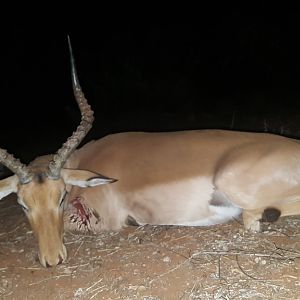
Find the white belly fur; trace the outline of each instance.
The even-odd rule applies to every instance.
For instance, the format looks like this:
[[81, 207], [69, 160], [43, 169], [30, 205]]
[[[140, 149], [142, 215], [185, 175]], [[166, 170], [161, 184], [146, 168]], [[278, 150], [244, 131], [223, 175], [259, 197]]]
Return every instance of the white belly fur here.
[[209, 206], [209, 208], [212, 214], [206, 218], [190, 222], [184, 222], [179, 224], [175, 224], [173, 225], [190, 226], [208, 226], [217, 224], [221, 224], [226, 222], [239, 216], [242, 210], [240, 208], [232, 206], [233, 207], [223, 207]]
[[[138, 203], [136, 211], [133, 203], [132, 215], [139, 224], [166, 225], [197, 226], [206, 226], [223, 223], [237, 217], [241, 212], [241, 208], [234, 206], [228, 197], [227, 197], [219, 191], [215, 191], [212, 180], [204, 177], [200, 177], [177, 182], [149, 187], [130, 195], [132, 201]], [[220, 205], [210, 205], [213, 198]], [[141, 206], [145, 207], [146, 214], [141, 207]]]

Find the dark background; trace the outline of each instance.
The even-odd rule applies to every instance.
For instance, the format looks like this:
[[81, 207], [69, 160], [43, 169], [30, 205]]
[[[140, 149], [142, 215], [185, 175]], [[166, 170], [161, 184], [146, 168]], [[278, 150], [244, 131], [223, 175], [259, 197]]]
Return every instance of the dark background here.
[[80, 117], [72, 91], [66, 34], [71, 37], [79, 78], [84, 92], [95, 113], [96, 118], [94, 126], [84, 142], [110, 133], [126, 131], [164, 131], [209, 128], [269, 132], [300, 138], [300, 10], [292, 9], [275, 13], [268, 10], [258, 10], [254, 14], [237, 11], [206, 13], [187, 22], [182, 20], [160, 22], [127, 20], [122, 22], [98, 20], [85, 26], [80, 23], [72, 26], [39, 30], [38, 25], [29, 25], [25, 22], [13, 22], [5, 27], [1, 36], [3, 54], [1, 58], [2, 79], [0, 145], [27, 162], [37, 155], [55, 152], [79, 123]]

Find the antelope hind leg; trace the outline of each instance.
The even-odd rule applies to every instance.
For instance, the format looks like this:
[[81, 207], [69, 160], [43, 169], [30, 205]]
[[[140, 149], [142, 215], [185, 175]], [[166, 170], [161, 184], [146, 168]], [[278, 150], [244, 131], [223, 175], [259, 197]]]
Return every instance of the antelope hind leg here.
[[242, 215], [245, 229], [254, 232], [259, 232], [260, 230], [260, 222], [264, 209], [259, 209], [255, 210], [243, 210], [243, 211]]
[[245, 229], [254, 232], [259, 232], [261, 229], [261, 222], [274, 222], [278, 220], [281, 215], [282, 217], [282, 211], [280, 207], [276, 206], [277, 207], [259, 208], [261, 209], [251, 210], [244, 210], [243, 213], [243, 217], [244, 225]]
[[278, 220], [278, 219], [282, 214], [282, 213], [281, 209], [277, 206], [278, 207], [259, 208], [261, 209], [251, 210], [244, 210], [243, 212], [243, 216], [244, 226], [246, 230], [249, 230], [253, 232], [259, 232], [261, 228], [261, 222], [274, 222]]
[[277, 221], [280, 216], [300, 215], [300, 200], [299, 202], [283, 203], [278, 204], [271, 206], [267, 208], [252, 210], [243, 210], [243, 217], [244, 225], [245, 229], [256, 232], [260, 231], [260, 222], [273, 222]]

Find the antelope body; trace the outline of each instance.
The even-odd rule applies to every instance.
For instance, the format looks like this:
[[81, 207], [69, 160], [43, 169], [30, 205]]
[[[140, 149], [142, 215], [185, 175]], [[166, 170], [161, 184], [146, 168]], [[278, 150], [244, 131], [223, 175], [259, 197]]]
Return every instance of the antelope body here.
[[[197, 130], [189, 131], [158, 133], [146, 133], [136, 132], [115, 134], [87, 144], [73, 154], [67, 163], [71, 168], [93, 170], [118, 179], [116, 183], [86, 189], [73, 186], [66, 202], [69, 206], [73, 199], [79, 199], [93, 212], [89, 221], [90, 229], [96, 231], [106, 229], [119, 229], [126, 224], [129, 216], [140, 224], [203, 226], [221, 223], [238, 216], [243, 209], [244, 227], [253, 231], [260, 231], [260, 219], [265, 217], [271, 219], [273, 214], [277, 211], [284, 215], [296, 214], [300, 212], [300, 145], [298, 141], [276, 135], [216, 130]], [[264, 213], [269, 211], [272, 215], [267, 217]]]
[[57, 265], [66, 259], [67, 253], [63, 241], [63, 228], [90, 230], [97, 232], [103, 230], [118, 230], [129, 224], [181, 225], [186, 226], [206, 226], [226, 222], [242, 213], [245, 228], [254, 231], [260, 231], [260, 220], [275, 221], [280, 215], [300, 214], [300, 141], [270, 134], [251, 133], [215, 130], [202, 130], [161, 133], [145, 133], [137, 132], [114, 134], [89, 143], [76, 151], [79, 144], [92, 126], [93, 114], [80, 88], [70, 46], [74, 94], [82, 114], [82, 119], [79, 127], [55, 155], [40, 156], [27, 166], [22, 163], [4, 150], [0, 149], [0, 161], [16, 174], [0, 181], [0, 199], [13, 192], [17, 193], [19, 202], [23, 207], [39, 243], [39, 258], [43, 266]]

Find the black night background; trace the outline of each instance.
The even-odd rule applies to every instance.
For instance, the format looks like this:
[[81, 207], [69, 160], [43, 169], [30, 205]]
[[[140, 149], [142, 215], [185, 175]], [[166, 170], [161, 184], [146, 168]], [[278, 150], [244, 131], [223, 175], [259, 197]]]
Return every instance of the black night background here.
[[71, 37], [79, 78], [84, 92], [95, 113], [96, 120], [93, 128], [85, 140], [100, 138], [109, 133], [128, 131], [165, 131], [210, 128], [270, 132], [300, 138], [300, 33], [299, 28], [300, 12], [292, 10], [279, 14], [258, 10], [254, 15], [236, 11], [215, 13], [189, 22], [142, 22], [138, 21], [118, 22], [95, 22], [90, 30], [79, 25], [65, 29], [39, 31], [37, 27], [27, 26], [20, 22], [3, 29], [1, 65], [3, 77], [0, 126], [1, 130], [0, 147], [5, 148], [27, 163], [37, 155], [55, 152], [78, 125], [80, 116], [72, 91], [67, 40], [67, 33]]

